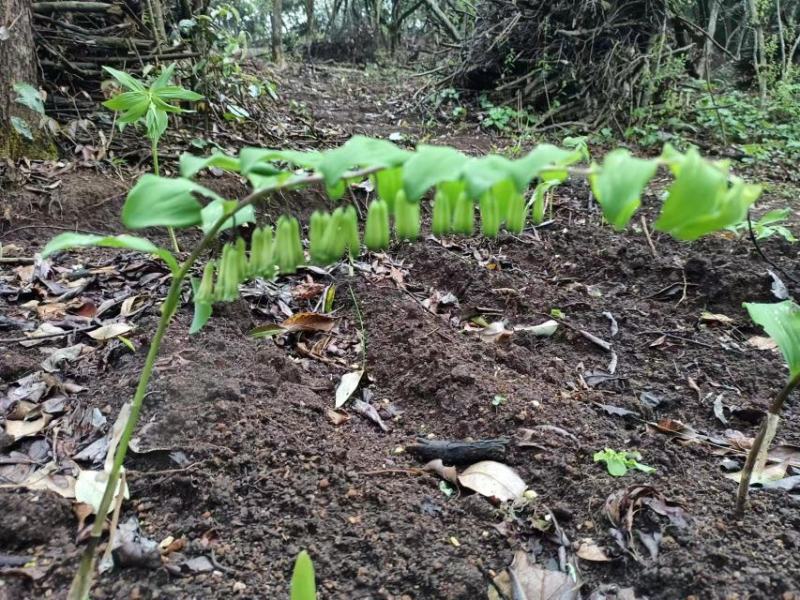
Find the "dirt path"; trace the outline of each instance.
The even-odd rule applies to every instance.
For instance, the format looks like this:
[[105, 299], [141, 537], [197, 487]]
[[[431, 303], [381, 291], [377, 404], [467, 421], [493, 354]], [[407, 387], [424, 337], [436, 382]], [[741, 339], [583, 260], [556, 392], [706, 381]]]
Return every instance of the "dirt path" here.
[[[637, 598], [795, 598], [800, 594], [800, 498], [784, 490], [755, 490], [750, 511], [740, 523], [730, 518], [736, 484], [724, 475], [742, 461], [741, 439], [752, 436], [767, 400], [780, 388], [785, 371], [779, 355], [748, 343], [757, 332], [741, 307], [742, 301], [770, 301], [771, 278], [748, 245], [722, 236], [687, 246], [655, 235], [655, 257], [640, 228], [614, 234], [587, 205], [587, 189], [578, 183], [559, 190], [553, 224], [517, 238], [396, 244], [387, 255], [368, 256], [324, 274], [309, 271], [268, 286], [250, 286], [242, 300], [220, 309], [202, 333], [189, 337], [190, 306], [181, 309], [165, 344], [142, 418], [136, 452], [127, 464], [131, 497], [121, 520], [137, 517], [144, 537], [179, 540], [165, 567], [131, 566], [99, 577], [97, 598], [286, 598], [292, 561], [299, 550], [308, 549], [317, 569], [321, 599], [484, 599], [493, 577], [508, 567], [516, 549], [526, 549], [545, 567], [567, 569], [581, 581], [585, 598], [633, 598], [614, 589], [633, 587]], [[3, 264], [0, 273], [0, 315], [11, 320], [47, 321], [29, 302], [56, 295], [44, 282], [67, 282], [65, 267], [84, 265], [89, 281], [65, 314], [89, 314], [110, 299], [116, 302], [102, 318], [116, 316], [130, 296], [133, 352], [116, 339], [101, 344], [81, 333], [45, 345], [60, 348], [86, 343], [83, 355], [60, 366], [52, 376], [85, 388], [51, 389], [47, 397], [64, 396], [64, 406], [42, 432], [18, 441], [0, 440], [0, 477], [20, 476], [29, 463], [69, 465], [72, 457], [104, 434], [133, 389], [168, 280], [164, 267], [135, 255], [88, 251], [57, 257], [52, 274], [30, 281], [31, 272]], [[77, 562], [79, 530], [71, 502], [52, 492], [0, 489], [0, 599], [63, 597]], [[3, 191], [0, 209], [14, 206], [0, 238], [31, 256], [52, 232], [25, 226], [68, 226], [115, 232], [125, 184], [93, 170], [79, 170], [63, 175], [58, 208], [25, 191]], [[419, 436], [452, 439], [512, 438], [507, 462], [539, 496], [525, 507], [497, 507], [478, 494], [444, 492], [436, 475], [418, 473], [423, 464], [403, 449]], [[352, 115], [391, 96], [375, 97], [368, 79], [354, 79], [348, 92], [329, 88], [336, 74], [291, 84], [292, 101], [304, 101], [318, 129], [356, 130]], [[256, 340], [245, 335], [250, 328], [314, 306], [328, 285], [336, 284], [334, 333]], [[339, 377], [357, 366], [366, 352], [367, 390], [388, 431], [348, 407], [337, 425], [330, 414]], [[41, 370], [41, 350], [3, 341], [0, 400], [19, 387], [11, 382]], [[541, 324], [555, 308], [563, 312], [563, 323], [549, 339], [519, 331], [498, 342], [465, 330], [474, 315], [513, 326]], [[591, 457], [601, 449], [638, 450], [655, 471], [612, 478]], [[607, 497], [648, 485], [629, 532], [615, 532], [605, 509]], [[779, 435], [793, 469], [799, 468], [800, 413], [790, 406]], [[279, 198], [265, 211], [270, 218], [285, 208], [306, 216], [321, 198], [310, 193]], [[795, 247], [770, 240], [764, 247], [783, 267], [797, 273]], [[491, 147], [498, 140], [461, 131], [454, 143], [466, 149]], [[387, 128], [365, 127], [368, 133], [422, 132], [420, 122], [391, 120]], [[585, 337], [582, 330], [609, 342], [618, 361], [613, 375], [607, 372], [613, 355]], [[22, 335], [4, 320], [3, 339]], [[28, 568], [9, 562], [5, 554], [30, 560]], [[330, 106], [347, 101], [351, 112], [336, 112]], [[700, 320], [704, 311], [731, 318]], [[222, 182], [229, 194], [238, 193], [236, 182]], [[585, 560], [598, 546], [602, 561]]]

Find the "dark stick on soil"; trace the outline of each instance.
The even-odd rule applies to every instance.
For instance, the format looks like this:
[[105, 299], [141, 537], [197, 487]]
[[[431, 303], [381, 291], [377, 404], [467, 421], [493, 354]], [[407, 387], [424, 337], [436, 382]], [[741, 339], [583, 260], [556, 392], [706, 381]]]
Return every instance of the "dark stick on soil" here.
[[787, 278], [796, 284], [800, 284], [798, 280], [789, 274], [765, 255], [758, 243], [753, 231], [750, 211], [748, 209], [747, 218], [749, 237], [755, 248], [762, 259], [769, 265], [778, 271]]
[[504, 460], [509, 442], [507, 438], [480, 440], [471, 442], [452, 440], [430, 440], [418, 437], [418, 443], [407, 446], [406, 450], [421, 460], [428, 461], [440, 458], [444, 463], [453, 464], [467, 464], [485, 460]]

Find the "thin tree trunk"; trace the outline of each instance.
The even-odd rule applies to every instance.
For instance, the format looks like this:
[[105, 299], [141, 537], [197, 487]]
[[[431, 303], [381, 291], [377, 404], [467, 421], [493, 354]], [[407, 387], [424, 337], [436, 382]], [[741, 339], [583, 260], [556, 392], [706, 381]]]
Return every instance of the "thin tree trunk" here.
[[720, 7], [720, 0], [712, 0], [707, 30], [707, 37], [705, 43], [703, 55], [703, 63], [701, 68], [705, 78], [710, 80], [711, 74], [710, 65], [714, 46], [715, 32], [716, 34], [718, 16]]
[[[42, 158], [54, 155], [52, 143], [39, 127], [41, 115], [16, 102], [17, 93], [14, 89], [14, 84], [26, 83], [38, 88], [38, 72], [36, 51], [33, 38], [31, 0], [4, 0], [0, 14], [0, 25], [7, 34], [7, 39], [0, 38], [0, 157], [15, 160], [23, 156]], [[26, 126], [35, 139], [29, 140], [17, 130], [25, 130]]]
[[307, 21], [306, 28], [307, 39], [310, 43], [313, 39], [315, 31], [314, 10], [314, 0], [305, 0], [305, 9]]
[[282, 17], [282, 0], [272, 0], [271, 25], [271, 42], [272, 58], [278, 67], [284, 66], [284, 55], [282, 41], [282, 30], [283, 26]]
[[762, 102], [766, 101], [767, 92], [766, 69], [766, 55], [764, 30], [761, 16], [756, 0], [747, 0], [750, 17], [754, 30], [754, 49], [753, 62], [759, 86], [759, 90]]

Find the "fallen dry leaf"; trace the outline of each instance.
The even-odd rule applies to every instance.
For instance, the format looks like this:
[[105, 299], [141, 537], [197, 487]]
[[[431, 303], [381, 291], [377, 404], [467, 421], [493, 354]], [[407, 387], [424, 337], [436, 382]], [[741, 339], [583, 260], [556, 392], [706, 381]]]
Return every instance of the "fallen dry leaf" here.
[[558, 322], [554, 320], [548, 320], [538, 325], [528, 326], [518, 326], [514, 327], [514, 331], [519, 332], [527, 332], [535, 336], [546, 337], [552, 336], [556, 331], [558, 327]]
[[309, 331], [310, 332], [327, 332], [332, 330], [335, 324], [335, 319], [329, 316], [317, 313], [309, 312], [301, 312], [293, 315], [282, 322], [280, 326], [289, 332]]
[[81, 343], [72, 346], [55, 350], [43, 361], [41, 365], [44, 370], [51, 373], [58, 372], [61, 362], [70, 362], [75, 360], [81, 356], [85, 349], [89, 349], [89, 346]]
[[364, 374], [364, 370], [363, 369], [344, 374], [336, 390], [335, 399], [335, 408], [341, 408], [353, 394], [358, 387]]
[[348, 421], [350, 417], [346, 414], [342, 412], [332, 409], [328, 409], [327, 413], [326, 413], [328, 417], [336, 427]]
[[607, 562], [612, 560], [601, 547], [600, 548], [592, 538], [586, 538], [579, 540], [576, 555], [584, 560], [595, 562]]
[[703, 311], [700, 316], [700, 322], [721, 324], [722, 325], [728, 325], [733, 323], [735, 321], [733, 319], [723, 314], [713, 313], [707, 311]]
[[[530, 600], [579, 600], [579, 586], [567, 573], [546, 569], [530, 560], [526, 552], [519, 549], [515, 554], [511, 565], [493, 580], [494, 586], [490, 586], [488, 590], [488, 600], [499, 600], [503, 598], [508, 598]], [[503, 595], [498, 594], [498, 589]]]
[[[775, 464], [769, 465], [759, 472], [754, 469], [750, 480], [750, 485], [759, 485], [780, 480], [785, 477], [789, 464], [788, 460]], [[742, 471], [726, 474], [723, 476], [738, 483], [741, 479]]]
[[452, 466], [445, 466], [441, 459], [436, 459], [427, 463], [422, 470], [434, 472], [443, 479], [455, 485], [458, 483], [458, 474], [456, 468]]
[[528, 487], [515, 471], [506, 465], [495, 461], [481, 461], [470, 466], [459, 475], [458, 480], [461, 485], [489, 498], [496, 498], [500, 501], [510, 501], [520, 499]]
[[109, 340], [128, 333], [132, 330], [132, 326], [126, 323], [111, 323], [102, 326], [88, 333], [87, 335], [95, 340], [102, 341]]
[[502, 343], [508, 341], [513, 334], [513, 331], [506, 329], [504, 322], [500, 321], [492, 323], [478, 331], [478, 335], [480, 339], [488, 343]]
[[778, 352], [778, 347], [776, 343], [772, 338], [765, 336], [753, 336], [748, 338], [746, 343], [752, 347], [758, 350], [767, 351], [771, 351]]
[[46, 341], [56, 334], [60, 334], [65, 332], [65, 330], [59, 327], [57, 327], [48, 323], [43, 323], [35, 330], [31, 332], [27, 332], [23, 335], [31, 339], [27, 341], [21, 341], [20, 344], [25, 347], [31, 347], [42, 343]]
[[42, 414], [39, 418], [31, 420], [6, 420], [5, 432], [16, 440], [36, 435], [44, 429], [50, 421], [52, 417], [48, 414]]

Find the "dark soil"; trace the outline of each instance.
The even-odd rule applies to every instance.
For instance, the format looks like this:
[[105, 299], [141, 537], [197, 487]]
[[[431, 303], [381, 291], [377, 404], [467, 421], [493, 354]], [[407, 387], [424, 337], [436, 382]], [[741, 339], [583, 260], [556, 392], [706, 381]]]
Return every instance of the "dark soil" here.
[[[800, 591], [800, 498], [782, 490], [753, 490], [750, 509], [740, 522], [731, 517], [736, 483], [725, 477], [718, 448], [706, 442], [685, 443], [644, 423], [672, 418], [720, 440], [732, 429], [752, 438], [761, 415], [756, 411], [727, 412], [727, 425], [715, 417], [713, 403], [721, 393], [727, 406], [763, 409], [784, 381], [785, 367], [776, 352], [753, 349], [746, 340], [761, 333], [747, 318], [742, 301], [770, 301], [771, 278], [750, 245], [722, 235], [688, 245], [654, 234], [655, 256], [639, 226], [619, 234], [600, 224], [599, 214], [587, 208], [586, 186], [576, 183], [559, 190], [553, 224], [517, 238], [395, 244], [388, 256], [363, 257], [352, 273], [345, 264], [329, 278], [308, 272], [277, 282], [290, 290], [310, 277], [322, 284], [336, 283], [335, 315], [339, 324], [321, 361], [302, 351], [322, 337], [251, 340], [245, 332], [278, 316], [277, 297], [265, 292], [220, 308], [203, 332], [190, 338], [191, 305], [181, 308], [166, 339], [140, 422], [137, 451], [127, 462], [131, 496], [122, 516], [137, 515], [144, 535], [155, 540], [186, 538], [185, 556], [214, 556], [215, 570], [174, 576], [165, 569], [122, 568], [101, 576], [93, 590], [96, 598], [286, 598], [293, 559], [304, 548], [314, 559], [321, 599], [485, 599], [492, 578], [510, 564], [515, 549], [524, 548], [549, 567], [572, 560], [587, 597], [604, 586], [634, 587], [637, 598], [795, 598]], [[153, 304], [135, 317], [134, 354], [115, 341], [102, 345], [81, 334], [53, 343], [60, 348], [80, 341], [98, 348], [56, 374], [88, 389], [70, 399], [67, 413], [97, 407], [110, 423], [133, 392], [166, 286], [163, 268], [149, 261], [127, 271], [137, 256], [85, 250], [56, 257], [54, 265], [111, 265], [114, 274], [99, 275], [83, 296], [97, 305], [126, 288], [149, 297]], [[0, 489], [0, 555], [28, 556], [40, 571], [35, 577], [0, 570], [0, 598], [63, 598], [79, 559], [78, 524], [69, 501], [49, 492]], [[58, 226], [114, 233], [126, 184], [110, 173], [81, 169], [63, 174], [57, 197], [14, 188], [0, 192], [1, 243], [19, 245], [26, 256], [38, 251]], [[423, 435], [443, 439], [524, 438], [524, 430], [532, 430], [531, 446], [512, 445], [507, 461], [539, 496], [532, 504], [509, 511], [465, 489], [449, 498], [410, 454], [397, 451]], [[635, 527], [662, 534], [657, 557], [636, 559], [619, 551], [603, 508], [609, 494], [636, 484], [649, 485], [684, 508], [689, 527], [681, 528], [656, 515], [638, 514]], [[375, 406], [395, 406], [403, 415], [387, 419], [388, 433], [347, 407], [348, 421], [335, 426], [328, 415], [340, 376], [360, 363], [359, 318], [353, 297], [363, 313], [368, 384]], [[555, 336], [541, 339], [519, 331], [502, 343], [487, 342], [463, 329], [469, 317], [480, 314], [511, 326], [539, 324], [557, 307], [567, 316]], [[639, 450], [656, 472], [613, 478], [591, 456], [603, 448]], [[14, 343], [0, 343], [4, 385], [38, 369], [41, 353]], [[768, 240], [764, 251], [797, 278], [797, 249], [789, 244]], [[285, 207], [304, 215], [320, 196], [310, 192], [277, 199], [269, 215]], [[583, 538], [592, 538], [614, 560], [595, 563], [575, 558], [573, 551]], [[778, 436], [781, 443], [800, 444], [800, 413], [789, 405]], [[619, 364], [613, 377], [600, 378], [611, 356], [578, 332], [587, 331], [612, 343]], [[28, 297], [0, 295], [0, 315], [35, 319], [21, 305]], [[568, 543], [535, 528], [546, 515], [558, 522]], [[455, 294], [459, 306], [423, 307], [436, 292]], [[496, 140], [460, 133], [464, 149], [491, 146]], [[703, 310], [731, 317], [731, 324], [700, 321]], [[231, 195], [242, 193], [237, 181], [216, 180]], [[635, 418], [612, 415], [600, 405], [629, 409]], [[611, 312], [620, 329], [614, 338], [605, 312]], [[294, 300], [293, 310], [308, 310], [314, 302]], [[2, 265], [2, 276], [12, 285], [12, 266]], [[743, 453], [731, 451], [725, 458], [741, 462]], [[20, 337], [20, 331], [6, 330], [3, 338]], [[494, 407], [496, 394], [508, 400]], [[782, 201], [767, 194], [765, 204]]]

